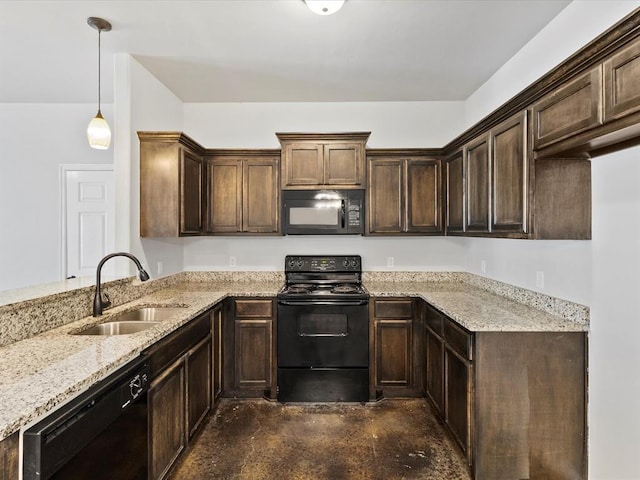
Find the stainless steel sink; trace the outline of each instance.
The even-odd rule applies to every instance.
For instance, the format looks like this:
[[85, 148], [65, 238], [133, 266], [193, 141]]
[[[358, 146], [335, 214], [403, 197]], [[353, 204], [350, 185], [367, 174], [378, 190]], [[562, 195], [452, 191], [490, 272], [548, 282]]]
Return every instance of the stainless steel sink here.
[[174, 315], [184, 310], [185, 307], [171, 307], [157, 306], [155, 307], [145, 307], [111, 315], [107, 321], [108, 322], [137, 322], [141, 321], [146, 322], [157, 322], [166, 320], [170, 318]]
[[154, 307], [144, 307], [111, 315], [105, 322], [82, 330], [72, 334], [75, 335], [125, 335], [140, 332], [152, 327], [157, 324], [170, 318], [178, 313], [183, 311], [185, 307], [173, 307], [158, 306]]
[[115, 335], [123, 335], [137, 333], [150, 328], [161, 322], [154, 321], [112, 321], [96, 325], [75, 333], [73, 335], [104, 335], [108, 336]]

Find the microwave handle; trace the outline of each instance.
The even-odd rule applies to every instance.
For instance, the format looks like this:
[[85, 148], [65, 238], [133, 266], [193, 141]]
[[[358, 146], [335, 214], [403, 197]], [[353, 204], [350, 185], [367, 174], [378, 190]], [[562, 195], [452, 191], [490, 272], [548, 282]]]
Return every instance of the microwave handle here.
[[341, 206], [341, 226], [343, 230], [345, 227], [345, 221], [346, 217], [345, 212], [345, 201], [346, 200], [342, 199]]

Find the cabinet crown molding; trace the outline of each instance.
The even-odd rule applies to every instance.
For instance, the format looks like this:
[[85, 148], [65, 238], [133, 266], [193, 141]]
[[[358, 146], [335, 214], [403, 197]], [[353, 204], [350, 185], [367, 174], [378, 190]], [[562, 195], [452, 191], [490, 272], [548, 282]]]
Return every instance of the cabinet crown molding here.
[[160, 142], [173, 143], [179, 143], [192, 149], [199, 154], [203, 154], [205, 149], [196, 141], [184, 133], [179, 131], [138, 131], [137, 134], [140, 142], [152, 142], [156, 143]]
[[372, 132], [352, 132], [330, 133], [311, 133], [289, 132], [276, 132], [276, 135], [281, 142], [302, 141], [311, 141], [315, 142], [330, 141], [355, 141], [366, 142]]

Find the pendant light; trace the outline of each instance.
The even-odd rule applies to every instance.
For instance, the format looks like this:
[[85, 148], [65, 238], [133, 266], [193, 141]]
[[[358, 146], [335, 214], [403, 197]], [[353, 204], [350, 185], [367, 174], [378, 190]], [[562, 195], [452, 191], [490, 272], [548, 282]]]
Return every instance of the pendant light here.
[[304, 0], [308, 8], [314, 13], [321, 15], [330, 15], [336, 12], [341, 9], [343, 5], [345, 0]]
[[101, 18], [95, 17], [88, 17], [87, 24], [98, 31], [98, 110], [97, 114], [90, 122], [87, 129], [87, 136], [89, 144], [92, 148], [99, 149], [108, 149], [111, 139], [111, 131], [109, 125], [103, 117], [100, 110], [101, 104], [101, 44], [100, 40], [102, 31], [110, 31], [112, 26], [109, 22]]

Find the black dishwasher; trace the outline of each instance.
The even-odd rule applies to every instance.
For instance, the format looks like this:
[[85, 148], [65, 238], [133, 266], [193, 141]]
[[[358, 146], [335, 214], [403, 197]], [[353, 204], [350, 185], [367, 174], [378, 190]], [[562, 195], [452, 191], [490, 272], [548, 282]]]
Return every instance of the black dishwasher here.
[[147, 478], [147, 394], [149, 379], [149, 367], [147, 358], [137, 358], [23, 432], [23, 480], [41, 479], [142, 480]]

